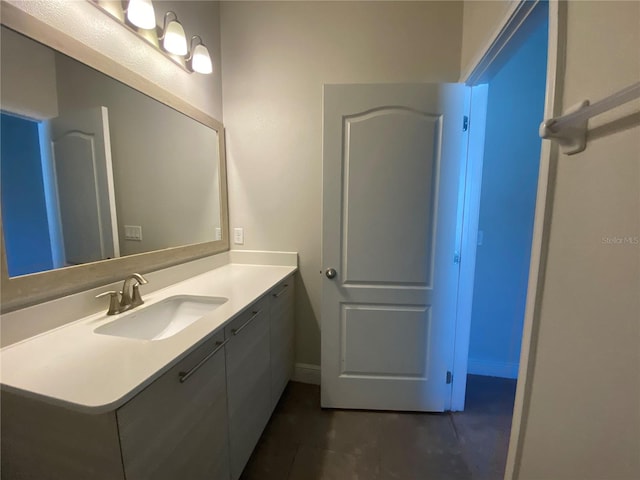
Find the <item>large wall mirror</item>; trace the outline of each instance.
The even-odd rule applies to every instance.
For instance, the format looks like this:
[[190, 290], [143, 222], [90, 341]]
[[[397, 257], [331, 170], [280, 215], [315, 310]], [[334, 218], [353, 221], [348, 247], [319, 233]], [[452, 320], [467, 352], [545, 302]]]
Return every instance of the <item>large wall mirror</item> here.
[[69, 56], [82, 48], [69, 38], [69, 50], [61, 53], [35, 40], [45, 41], [20, 22], [13, 25], [4, 18], [0, 33], [1, 191], [3, 251], [2, 278], [2, 311], [6, 311], [116, 279], [134, 270], [149, 271], [229, 249], [223, 126], [219, 122], [142, 80], [131, 86], [131, 75], [96, 57], [93, 68]]

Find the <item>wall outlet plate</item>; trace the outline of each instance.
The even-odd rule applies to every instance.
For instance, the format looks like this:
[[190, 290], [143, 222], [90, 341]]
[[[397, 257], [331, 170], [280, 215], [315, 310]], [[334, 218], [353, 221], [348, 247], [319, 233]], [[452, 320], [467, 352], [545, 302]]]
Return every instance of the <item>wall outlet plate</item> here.
[[124, 236], [125, 240], [142, 241], [142, 227], [134, 225], [124, 225]]
[[241, 227], [238, 227], [234, 228], [234, 244], [240, 245], [244, 244], [244, 235], [243, 228]]

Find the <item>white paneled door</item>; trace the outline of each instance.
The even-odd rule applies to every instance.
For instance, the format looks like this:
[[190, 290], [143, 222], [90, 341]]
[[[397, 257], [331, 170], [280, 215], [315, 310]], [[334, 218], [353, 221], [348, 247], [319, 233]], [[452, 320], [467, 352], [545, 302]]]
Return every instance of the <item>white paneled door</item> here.
[[105, 106], [69, 112], [50, 121], [55, 178], [59, 215], [64, 247], [65, 263], [71, 265], [86, 263], [120, 256], [112, 165], [108, 111]]
[[466, 136], [462, 122], [469, 109], [469, 88], [459, 84], [328, 85], [324, 87], [323, 179], [322, 396], [322, 407], [395, 410], [442, 411], [448, 408], [451, 392], [447, 373], [452, 370], [456, 303], [459, 263], [456, 254], [460, 241], [458, 193], [466, 157]]

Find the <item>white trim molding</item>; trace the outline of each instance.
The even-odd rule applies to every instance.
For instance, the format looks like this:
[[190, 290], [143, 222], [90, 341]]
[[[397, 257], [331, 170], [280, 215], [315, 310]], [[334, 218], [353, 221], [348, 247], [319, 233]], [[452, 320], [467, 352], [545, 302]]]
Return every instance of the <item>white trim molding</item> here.
[[291, 380], [297, 382], [316, 385], [320, 385], [321, 381], [321, 369], [319, 365], [308, 364], [302, 363], [295, 363], [293, 375]]

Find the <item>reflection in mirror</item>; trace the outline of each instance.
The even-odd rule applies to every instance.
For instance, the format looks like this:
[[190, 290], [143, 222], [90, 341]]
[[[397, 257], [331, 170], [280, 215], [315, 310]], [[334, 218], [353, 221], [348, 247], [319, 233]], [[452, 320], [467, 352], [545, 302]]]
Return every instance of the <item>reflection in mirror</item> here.
[[1, 186], [2, 221], [9, 277], [173, 247], [214, 241], [221, 239], [221, 219], [219, 139], [215, 130], [95, 70], [3, 26], [1, 33]]

